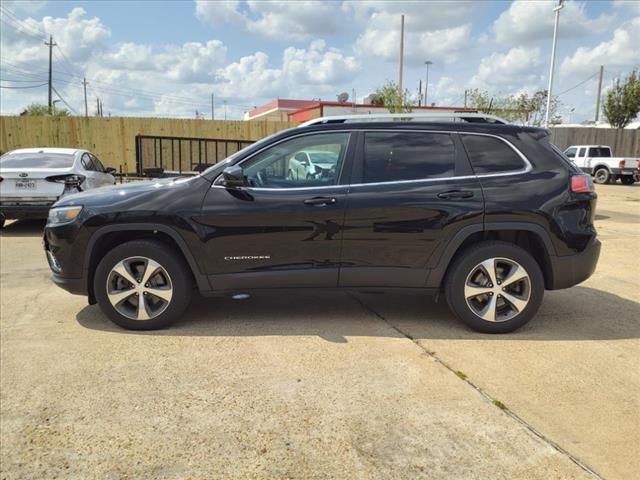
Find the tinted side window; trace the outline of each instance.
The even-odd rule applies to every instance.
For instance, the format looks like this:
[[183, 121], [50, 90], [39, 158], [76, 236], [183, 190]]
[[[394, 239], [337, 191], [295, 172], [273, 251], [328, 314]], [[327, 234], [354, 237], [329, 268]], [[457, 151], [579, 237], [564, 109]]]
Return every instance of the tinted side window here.
[[577, 150], [576, 148], [569, 148], [563, 153], [569, 158], [575, 158]]
[[365, 134], [364, 169], [364, 183], [385, 182], [450, 177], [454, 176], [455, 160], [455, 147], [450, 134], [441, 133], [401, 132], [371, 132]]
[[496, 138], [477, 135], [460, 135], [473, 169], [476, 175], [489, 174], [520, 170], [525, 167], [523, 160], [519, 157], [517, 153], [504, 142]]

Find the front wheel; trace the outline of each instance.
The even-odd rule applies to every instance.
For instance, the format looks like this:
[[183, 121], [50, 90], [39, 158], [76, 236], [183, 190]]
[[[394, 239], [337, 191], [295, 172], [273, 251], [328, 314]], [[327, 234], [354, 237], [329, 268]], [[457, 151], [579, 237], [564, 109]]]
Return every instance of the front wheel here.
[[94, 291], [97, 302], [103, 312], [115, 323], [123, 328], [135, 330], [146, 330], [163, 328], [177, 320], [185, 311], [190, 301], [193, 289], [193, 283], [190, 271], [179, 253], [156, 241], [139, 240], [125, 243], [116, 247], [105, 255], [96, 270], [94, 278]]
[[486, 333], [505, 333], [513, 331], [527, 323], [538, 311], [544, 292], [544, 282], [541, 270], [534, 258], [525, 250], [513, 244], [495, 241], [481, 243], [463, 252], [454, 262], [449, 269], [445, 283], [445, 295], [450, 308], [465, 324], [478, 331]]
[[631, 175], [624, 175], [626, 176], [621, 176], [621, 180], [622, 184], [626, 185], [630, 185], [634, 184], [635, 180], [634, 179]]

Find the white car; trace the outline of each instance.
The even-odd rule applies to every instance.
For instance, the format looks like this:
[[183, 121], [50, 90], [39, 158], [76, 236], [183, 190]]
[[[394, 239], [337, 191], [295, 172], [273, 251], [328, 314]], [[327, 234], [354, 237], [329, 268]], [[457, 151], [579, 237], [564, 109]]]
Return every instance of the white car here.
[[335, 170], [337, 164], [338, 156], [336, 153], [329, 151], [310, 151], [304, 150], [296, 153], [289, 161], [289, 169], [287, 177], [295, 180], [316, 178], [320, 178]]
[[97, 157], [87, 150], [66, 148], [30, 148], [10, 151], [0, 157], [0, 228], [4, 225], [5, 219], [42, 219], [47, 218], [49, 207], [63, 195], [115, 184], [114, 168], [105, 168]]

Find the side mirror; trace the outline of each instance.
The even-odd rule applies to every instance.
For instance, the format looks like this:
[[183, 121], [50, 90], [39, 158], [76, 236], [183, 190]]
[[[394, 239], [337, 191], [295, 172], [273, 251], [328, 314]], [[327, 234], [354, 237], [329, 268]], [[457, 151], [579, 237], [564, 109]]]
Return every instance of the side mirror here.
[[112, 174], [116, 173], [116, 169], [112, 167], [106, 167], [104, 171], [107, 174]]
[[243, 186], [246, 184], [244, 175], [242, 167], [236, 165], [225, 168], [222, 173], [223, 179], [223, 185], [230, 188], [239, 187]]

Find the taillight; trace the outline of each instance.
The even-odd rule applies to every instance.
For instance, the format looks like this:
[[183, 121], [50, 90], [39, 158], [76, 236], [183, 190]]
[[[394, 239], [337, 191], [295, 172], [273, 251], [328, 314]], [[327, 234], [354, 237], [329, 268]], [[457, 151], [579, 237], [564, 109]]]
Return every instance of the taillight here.
[[577, 193], [588, 193], [594, 191], [594, 187], [592, 179], [590, 175], [586, 174], [579, 174], [571, 177], [571, 191]]
[[58, 175], [54, 176], [46, 177], [46, 180], [51, 182], [62, 183], [69, 186], [78, 186], [84, 182], [85, 178], [83, 175], [73, 174], [66, 174], [64, 175]]
[[624, 159], [619, 161], [619, 168], [621, 169], [625, 168], [625, 161]]

